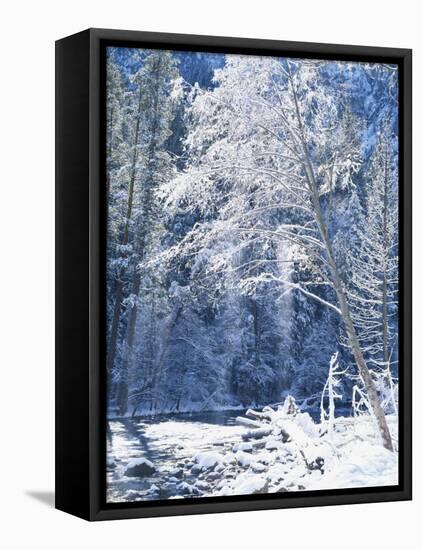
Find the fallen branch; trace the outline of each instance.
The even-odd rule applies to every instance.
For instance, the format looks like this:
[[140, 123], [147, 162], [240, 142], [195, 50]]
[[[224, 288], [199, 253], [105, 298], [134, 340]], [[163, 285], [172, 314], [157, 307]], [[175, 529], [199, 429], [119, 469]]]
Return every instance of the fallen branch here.
[[260, 412], [252, 410], [253, 409], [248, 409], [246, 413], [246, 416], [263, 421], [268, 422], [272, 422], [272, 417], [268, 414], [264, 412]]

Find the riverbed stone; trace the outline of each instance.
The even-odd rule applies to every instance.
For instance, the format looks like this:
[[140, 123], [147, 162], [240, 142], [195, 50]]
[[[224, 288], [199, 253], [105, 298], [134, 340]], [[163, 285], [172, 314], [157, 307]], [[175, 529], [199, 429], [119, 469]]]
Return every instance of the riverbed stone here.
[[186, 482], [181, 482], [177, 487], [179, 494], [186, 495], [199, 495], [200, 493], [198, 489], [192, 485]]
[[265, 465], [259, 462], [256, 462], [251, 465], [251, 469], [256, 473], [261, 473], [265, 471], [267, 469]]
[[197, 481], [195, 484], [196, 487], [202, 491], [206, 491], [209, 490], [209, 484], [204, 481]]
[[131, 477], [145, 477], [150, 476], [155, 473], [156, 469], [153, 465], [147, 462], [142, 462], [138, 464], [130, 465], [126, 468], [125, 475]]
[[183, 468], [175, 468], [169, 472], [172, 477], [179, 479], [179, 480], [183, 478], [184, 471]]

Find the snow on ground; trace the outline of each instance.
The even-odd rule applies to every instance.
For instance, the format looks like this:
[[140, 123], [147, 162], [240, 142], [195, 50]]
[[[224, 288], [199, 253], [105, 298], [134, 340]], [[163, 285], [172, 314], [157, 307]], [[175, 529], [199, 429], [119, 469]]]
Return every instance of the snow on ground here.
[[[263, 431], [267, 434], [256, 437], [257, 432], [243, 425], [232, 426], [209, 424], [205, 422], [169, 421], [146, 424], [136, 421], [114, 421], [110, 423], [111, 435], [108, 452], [108, 500], [112, 502], [209, 496], [243, 495], [257, 493], [282, 492], [394, 485], [398, 484], [398, 455], [383, 448], [377, 436], [370, 416], [336, 419], [334, 432], [330, 437], [323, 426], [315, 423], [307, 413], [288, 414], [281, 409], [264, 413], [272, 419], [264, 421], [270, 428]], [[397, 441], [397, 417], [389, 416], [388, 421], [394, 441]], [[131, 468], [146, 465], [150, 468], [141, 467], [139, 478], [134, 477]]]
[[[342, 433], [336, 432], [335, 436], [338, 447], [339, 456], [332, 459], [325, 475], [313, 481], [308, 488], [312, 489], [329, 489], [335, 487], [349, 488], [394, 485], [398, 484], [398, 454], [386, 450], [374, 435], [374, 427], [369, 417], [361, 417], [354, 424], [352, 428], [347, 429]], [[397, 418], [390, 415], [388, 422], [394, 440], [397, 441]]]
[[[226, 495], [266, 492], [276, 492], [349, 488], [394, 485], [398, 484], [398, 455], [385, 449], [375, 435], [374, 426], [369, 416], [357, 418], [337, 418], [336, 429], [331, 440], [327, 434], [320, 436], [320, 426], [314, 423], [308, 414], [300, 413], [289, 419], [277, 413], [273, 417], [273, 424], [290, 435], [289, 442], [282, 443], [276, 434], [266, 438], [265, 448], [249, 453], [239, 450], [235, 454], [237, 462], [245, 470], [232, 479], [224, 479], [213, 494]], [[397, 419], [391, 415], [388, 420], [394, 440], [397, 440]]]
[[161, 444], [166, 446], [171, 444], [178, 448], [182, 448], [189, 453], [189, 451], [195, 452], [196, 449], [210, 445], [223, 445], [227, 442], [240, 437], [247, 429], [241, 426], [224, 426], [199, 422], [191, 422], [167, 421], [156, 424], [148, 425], [145, 431], [146, 437], [150, 439], [153, 446], [157, 449]]

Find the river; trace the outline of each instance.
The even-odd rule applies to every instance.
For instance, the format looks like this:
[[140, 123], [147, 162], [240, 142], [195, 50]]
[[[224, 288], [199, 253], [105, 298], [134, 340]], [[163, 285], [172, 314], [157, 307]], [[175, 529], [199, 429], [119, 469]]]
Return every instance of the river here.
[[[244, 415], [245, 410], [229, 410], [227, 411], [212, 411], [110, 419], [108, 425], [107, 452], [107, 502], [125, 502], [201, 496], [206, 496], [212, 492], [221, 477], [214, 473], [207, 476], [191, 470], [195, 464], [195, 457], [207, 451], [228, 452], [248, 428], [236, 424], [236, 417]], [[127, 464], [134, 459], [145, 459], [156, 469], [148, 475], [133, 477], [127, 474]], [[308, 411], [315, 420], [319, 420], [319, 410]], [[337, 410], [337, 415], [348, 416], [350, 409]]]

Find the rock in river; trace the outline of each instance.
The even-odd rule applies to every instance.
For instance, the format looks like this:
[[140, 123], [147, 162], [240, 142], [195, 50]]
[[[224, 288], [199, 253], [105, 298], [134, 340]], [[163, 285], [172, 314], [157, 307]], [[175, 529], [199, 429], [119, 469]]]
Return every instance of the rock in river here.
[[144, 477], [151, 476], [155, 472], [155, 468], [153, 464], [148, 460], [144, 458], [136, 458], [138, 459], [133, 459], [129, 461], [126, 467], [125, 474], [126, 476], [135, 477]]

